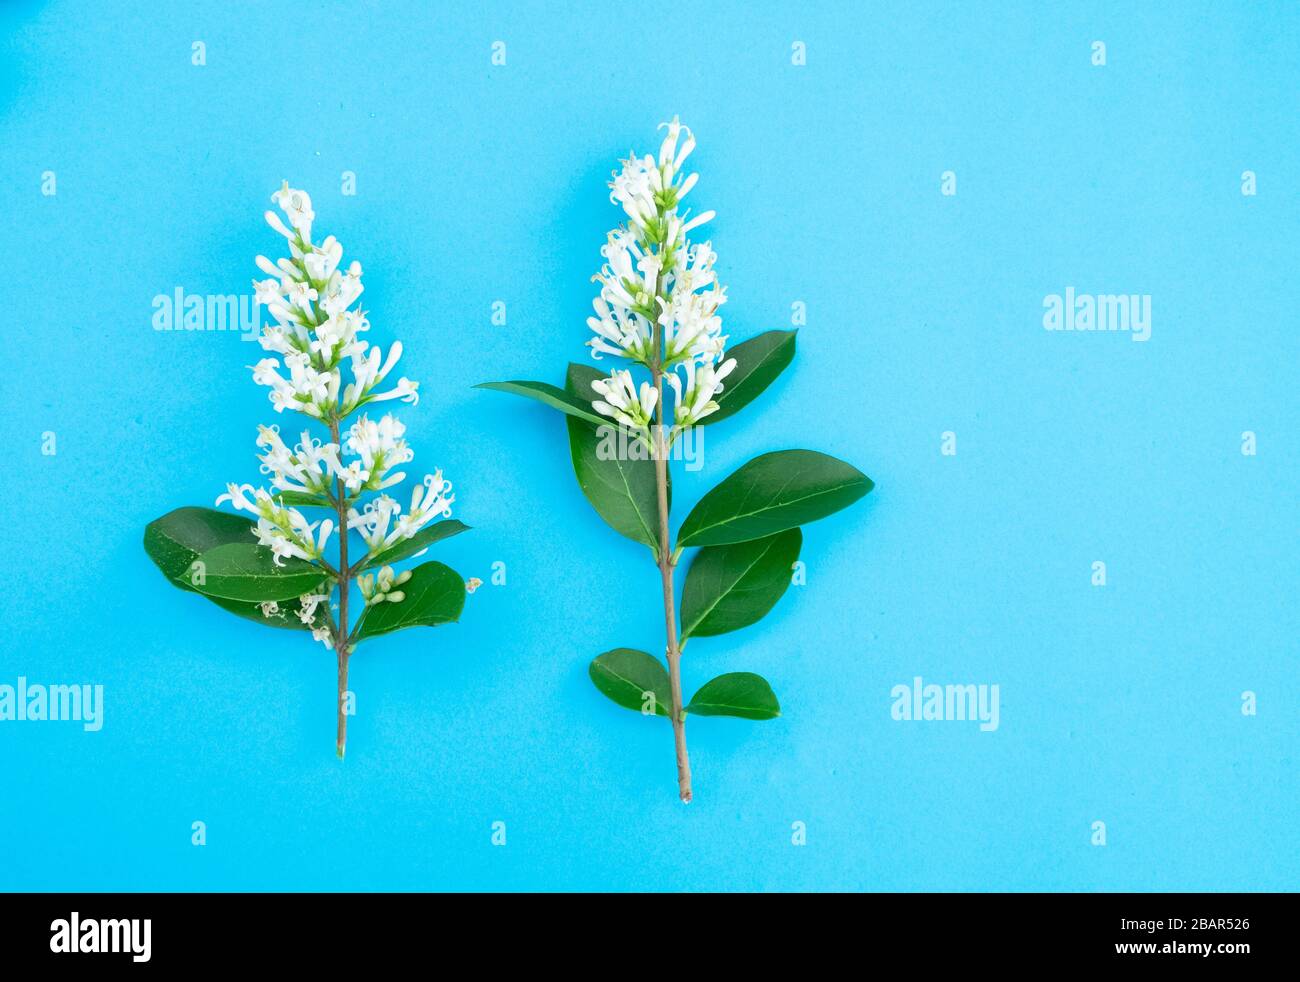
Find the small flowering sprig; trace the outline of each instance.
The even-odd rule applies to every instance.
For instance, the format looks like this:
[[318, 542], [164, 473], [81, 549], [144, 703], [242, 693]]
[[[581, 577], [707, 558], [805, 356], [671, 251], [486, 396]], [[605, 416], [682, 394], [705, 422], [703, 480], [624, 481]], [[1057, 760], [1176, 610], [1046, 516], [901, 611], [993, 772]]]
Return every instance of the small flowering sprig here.
[[[338, 666], [337, 755], [345, 753], [349, 660], [360, 641], [409, 626], [432, 626], [458, 620], [469, 588], [479, 585], [438, 562], [427, 562], [397, 574], [392, 564], [423, 554], [431, 544], [469, 528], [451, 517], [452, 486], [438, 469], [413, 487], [408, 510], [386, 492], [407, 480], [403, 467], [414, 459], [402, 422], [390, 413], [347, 419], [364, 407], [393, 400], [416, 404], [419, 384], [404, 377], [389, 381], [403, 349], [395, 340], [385, 353], [362, 337], [371, 327], [365, 312], [355, 305], [363, 292], [361, 265], [354, 261], [342, 272], [342, 245], [331, 235], [318, 245], [312, 241], [313, 210], [309, 195], [285, 184], [272, 197], [289, 222], [270, 210], [264, 214], [269, 225], [286, 239], [289, 255], [273, 262], [260, 254], [255, 262], [266, 278], [252, 281], [257, 301], [275, 318], [257, 338], [268, 356], [250, 367], [255, 382], [267, 386], [276, 413], [295, 412], [305, 417], [298, 441], [291, 448], [277, 426], [259, 426], [256, 445], [269, 488], [231, 482], [215, 504], [229, 503], [239, 514], [198, 507], [178, 508], [146, 526], [144, 549], [175, 586], [201, 594], [229, 611], [266, 625], [309, 630], [314, 639], [335, 652]], [[355, 580], [363, 602], [360, 618], [349, 624], [349, 592]], [[349, 533], [355, 531], [367, 548], [357, 559], [349, 556]], [[321, 508], [328, 516], [311, 522], [302, 508]], [[312, 436], [312, 425], [325, 426], [328, 438]], [[336, 559], [326, 555], [333, 535], [337, 535]]]
[[[688, 714], [770, 719], [780, 715], [780, 706], [767, 680], [748, 672], [726, 673], [704, 684], [687, 703], [681, 696], [681, 653], [689, 639], [731, 632], [757, 622], [775, 605], [790, 584], [802, 542], [801, 526], [836, 512], [869, 493], [874, 482], [846, 462], [810, 450], [787, 450], [764, 454], [747, 463], [702, 498], [671, 538], [669, 461], [674, 447], [688, 432], [730, 417], [758, 396], [791, 363], [796, 348], [794, 331], [769, 331], [730, 348], [719, 312], [727, 298], [714, 270], [716, 255], [709, 242], [691, 242], [689, 234], [715, 217], [711, 210], [692, 217], [681, 206], [699, 178], [682, 167], [696, 145], [691, 131], [675, 120], [660, 127], [667, 130], [658, 156], [628, 157], [610, 184], [612, 202], [621, 206], [628, 222], [609, 233], [602, 255], [589, 344], [594, 360], [609, 356], [622, 362], [607, 375], [580, 364], [570, 364], [565, 388], [534, 381], [490, 382], [480, 386], [527, 396], [566, 413], [572, 460], [581, 489], [601, 517], [618, 532], [649, 547], [659, 573], [665, 617], [665, 664], [647, 652], [626, 648], [611, 649], [591, 662], [589, 673], [596, 688], [619, 705], [672, 721], [680, 799], [689, 803], [693, 794], [684, 727]], [[685, 548], [697, 548], [678, 602], [674, 573]]]

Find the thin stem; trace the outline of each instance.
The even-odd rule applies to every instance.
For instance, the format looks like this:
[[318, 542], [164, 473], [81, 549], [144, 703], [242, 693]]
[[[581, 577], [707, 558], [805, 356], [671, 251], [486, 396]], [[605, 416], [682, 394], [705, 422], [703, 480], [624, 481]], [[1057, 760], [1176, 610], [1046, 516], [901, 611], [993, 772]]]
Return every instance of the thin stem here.
[[680, 799], [686, 804], [692, 800], [691, 773], [685, 734], [685, 721], [680, 678], [680, 653], [677, 632], [674, 577], [677, 555], [671, 550], [669, 522], [668, 483], [668, 463], [663, 431], [664, 376], [661, 366], [661, 325], [655, 320], [655, 361], [650, 367], [658, 396], [654, 415], [655, 451], [654, 455], [659, 518], [659, 536], [658, 565], [662, 582], [666, 635], [666, 657], [669, 671], [671, 708]]
[[[350, 581], [354, 571], [348, 566], [348, 532], [346, 498], [343, 481], [340, 476], [337, 480], [337, 504], [339, 547], [339, 620], [336, 645], [338, 672], [337, 733], [337, 756], [342, 760], [345, 754], [347, 718], [345, 711], [345, 699], [347, 690], [349, 651], [348, 601]], [[333, 416], [329, 423], [332, 441], [337, 445], [341, 445], [338, 418]]]

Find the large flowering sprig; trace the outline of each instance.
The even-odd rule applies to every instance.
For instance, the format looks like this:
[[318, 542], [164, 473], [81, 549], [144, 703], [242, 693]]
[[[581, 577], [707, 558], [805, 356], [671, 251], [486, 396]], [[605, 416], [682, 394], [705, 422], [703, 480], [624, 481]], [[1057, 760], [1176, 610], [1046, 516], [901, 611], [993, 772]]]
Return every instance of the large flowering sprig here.
[[[622, 361], [606, 376], [586, 365], [571, 364], [565, 389], [542, 382], [486, 382], [484, 386], [531, 397], [567, 414], [571, 457], [581, 489], [604, 520], [617, 531], [649, 547], [659, 572], [665, 615], [665, 664], [647, 652], [618, 647], [592, 660], [589, 671], [596, 688], [620, 705], [672, 721], [680, 798], [690, 802], [693, 792], [684, 730], [687, 714], [769, 719], [779, 715], [779, 704], [768, 682], [752, 672], [725, 673], [702, 686], [687, 704], [681, 697], [681, 651], [688, 639], [741, 629], [764, 617], [788, 587], [802, 541], [800, 526], [838, 511], [872, 490], [872, 481], [847, 463], [814, 451], [790, 450], [762, 455], [746, 464], [706, 495], [680, 525], [674, 547], [669, 527], [669, 456], [687, 434], [733, 415], [760, 394], [793, 360], [794, 331], [768, 331], [731, 348], [718, 311], [727, 298], [715, 271], [716, 256], [710, 242], [692, 242], [688, 235], [715, 216], [710, 210], [691, 218], [681, 203], [699, 179], [682, 168], [696, 145], [691, 131], [673, 119], [656, 157], [631, 155], [613, 175], [610, 200], [621, 206], [628, 222], [608, 234], [602, 253], [589, 345], [595, 360], [610, 356]], [[674, 572], [684, 548], [699, 547], [682, 587], [679, 618]]]
[[[233, 483], [215, 501], [250, 515], [248, 519], [206, 509], [179, 509], [148, 526], [145, 545], [157, 564], [178, 584], [213, 598], [228, 610], [270, 625], [308, 628], [316, 640], [337, 652], [339, 668], [338, 754], [342, 758], [346, 737], [348, 658], [359, 641], [403, 627], [456, 620], [464, 603], [465, 582], [447, 566], [430, 562], [396, 575], [390, 563], [421, 554], [432, 543], [467, 528], [449, 518], [454, 497], [440, 470], [415, 486], [407, 513], [386, 491], [406, 481], [405, 466], [414, 459], [402, 422], [390, 412], [375, 419], [364, 413], [347, 425], [348, 418], [368, 404], [397, 400], [413, 405], [418, 401], [418, 383], [404, 377], [391, 381], [403, 345], [393, 340], [386, 353], [362, 336], [371, 330], [367, 315], [357, 304], [363, 291], [361, 265], [354, 261], [342, 270], [343, 246], [331, 235], [318, 245], [312, 241], [314, 213], [309, 195], [286, 184], [271, 197], [285, 215], [266, 211], [266, 222], [286, 239], [289, 255], [273, 261], [259, 254], [255, 262], [266, 278], [252, 280], [256, 299], [274, 318], [257, 339], [269, 356], [250, 366], [255, 383], [267, 386], [275, 412], [295, 411], [307, 419], [298, 441], [290, 448], [277, 426], [259, 426], [256, 447], [269, 488]], [[357, 579], [364, 601], [362, 617], [349, 629], [349, 585]], [[349, 531], [358, 530], [369, 551], [349, 563]], [[332, 516], [310, 522], [300, 508], [328, 508]], [[326, 557], [333, 534], [337, 534], [337, 563]], [[313, 423], [328, 428], [328, 440], [311, 434]], [[380, 565], [379, 581], [361, 572]]]

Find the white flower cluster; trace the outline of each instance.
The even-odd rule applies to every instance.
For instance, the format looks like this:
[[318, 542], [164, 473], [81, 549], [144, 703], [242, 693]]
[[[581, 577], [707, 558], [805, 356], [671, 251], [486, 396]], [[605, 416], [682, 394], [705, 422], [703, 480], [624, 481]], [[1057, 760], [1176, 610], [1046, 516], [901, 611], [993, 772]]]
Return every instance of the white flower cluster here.
[[[663, 372], [675, 395], [674, 432], [695, 424], [719, 408], [714, 399], [736, 362], [724, 356], [726, 341], [718, 309], [727, 299], [714, 271], [715, 254], [708, 242], [691, 244], [686, 235], [715, 216], [711, 210], [688, 220], [678, 206], [698, 180], [698, 174], [683, 175], [682, 166], [696, 144], [692, 133], [675, 118], [669, 124], [658, 158], [630, 156], [610, 182], [612, 202], [621, 205], [629, 220], [628, 227], [613, 230], [601, 251], [606, 263], [594, 278], [602, 286], [593, 303], [595, 316], [587, 319], [594, 336], [588, 343], [596, 359], [607, 353]], [[649, 430], [659, 393], [646, 383], [637, 388], [628, 370], [614, 370], [609, 377], [592, 383], [600, 398], [592, 403], [595, 410], [644, 436]], [[660, 343], [656, 346], [655, 327], [659, 328]]]
[[444, 480], [440, 470], [431, 475], [427, 475], [422, 483], [413, 489], [410, 508], [406, 514], [402, 516], [400, 503], [385, 493], [367, 504], [360, 510], [350, 509], [348, 513], [348, 528], [358, 530], [374, 554], [383, 552], [399, 542], [412, 537], [436, 518], [449, 517], [454, 499], [451, 482]]
[[298, 509], [286, 506], [272, 497], [265, 489], [231, 483], [227, 485], [227, 492], [216, 499], [216, 505], [228, 500], [237, 510], [250, 512], [258, 517], [254, 531], [259, 544], [272, 550], [277, 565], [284, 565], [284, 559], [290, 557], [308, 561], [317, 561], [323, 557], [325, 545], [334, 529], [334, 522], [328, 518], [316, 523], [310, 523]]
[[[265, 327], [259, 341], [263, 349], [283, 358], [267, 357], [251, 367], [255, 382], [270, 387], [269, 398], [279, 413], [289, 408], [319, 419], [346, 415], [366, 404], [396, 398], [414, 404], [418, 399], [418, 384], [404, 377], [384, 393], [375, 391], [391, 372], [402, 354], [401, 342], [394, 342], [385, 359], [379, 349], [358, 336], [370, 328], [364, 311], [350, 309], [363, 292], [360, 263], [353, 261], [345, 273], [339, 272], [343, 246], [331, 235], [318, 246], [311, 242], [311, 227], [314, 216], [307, 192], [289, 188], [287, 183], [271, 198], [286, 212], [291, 228], [272, 211], [264, 213], [268, 224], [286, 238], [291, 255], [274, 262], [259, 254], [256, 265], [270, 278], [252, 281], [257, 301], [266, 307], [277, 324]], [[353, 379], [345, 385], [341, 374], [346, 361]]]
[[[349, 529], [359, 529], [373, 555], [413, 536], [435, 518], [450, 515], [451, 486], [438, 470], [415, 487], [407, 514], [385, 491], [407, 479], [403, 469], [415, 456], [405, 440], [405, 426], [391, 413], [374, 420], [363, 414], [342, 432], [342, 420], [368, 403], [397, 399], [415, 404], [419, 384], [404, 377], [385, 391], [378, 391], [401, 357], [401, 342], [393, 342], [386, 355], [359, 336], [371, 328], [364, 311], [353, 307], [363, 291], [359, 262], [341, 272], [342, 247], [332, 235], [316, 246], [310, 238], [314, 215], [309, 195], [286, 184], [271, 198], [284, 211], [288, 224], [272, 211], [266, 211], [266, 222], [288, 240], [290, 256], [274, 262], [260, 255], [255, 262], [269, 278], [253, 281], [257, 299], [272, 315], [276, 324], [264, 326], [259, 342], [272, 355], [252, 367], [254, 381], [270, 387], [270, 400], [279, 413], [290, 408], [329, 426], [336, 442], [324, 442], [305, 430], [291, 450], [276, 426], [260, 426], [257, 442], [262, 473], [268, 476], [271, 490], [233, 483], [217, 500], [257, 516], [255, 532], [259, 544], [271, 549], [279, 566], [289, 557], [316, 563], [333, 572], [324, 558], [326, 543], [336, 529], [333, 519], [309, 522], [297, 508], [285, 503], [285, 495], [298, 496], [291, 503], [332, 507], [347, 515]], [[310, 625], [325, 594], [300, 597], [300, 619]], [[362, 594], [401, 602], [402, 592], [385, 588], [377, 593], [369, 580]], [[316, 627], [312, 634], [329, 648], [336, 641], [328, 628]], [[362, 494], [379, 492], [375, 500], [358, 508]], [[277, 605], [262, 605], [266, 617], [279, 613]]]

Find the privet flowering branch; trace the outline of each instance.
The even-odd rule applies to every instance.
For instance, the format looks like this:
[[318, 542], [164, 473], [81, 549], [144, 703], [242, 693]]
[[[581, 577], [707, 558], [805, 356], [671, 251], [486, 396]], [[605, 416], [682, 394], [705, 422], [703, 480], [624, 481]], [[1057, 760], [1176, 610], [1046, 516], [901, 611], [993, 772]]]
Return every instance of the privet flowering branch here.
[[[267, 278], [253, 281], [258, 302], [267, 308], [277, 323], [265, 326], [258, 342], [270, 356], [251, 366], [254, 382], [270, 387], [269, 399], [278, 413], [295, 412], [305, 417], [297, 443], [290, 447], [276, 426], [258, 426], [261, 472], [269, 477], [270, 489], [232, 482], [217, 500], [251, 517], [200, 507], [180, 507], [146, 526], [145, 551], [175, 586], [202, 595], [232, 613], [269, 626], [305, 630], [336, 655], [338, 672], [337, 755], [346, 751], [348, 661], [359, 642], [406, 627], [456, 622], [476, 581], [468, 581], [441, 562], [426, 562], [398, 574], [393, 565], [421, 554], [434, 543], [469, 528], [450, 517], [453, 487], [438, 470], [413, 487], [407, 510], [387, 491], [402, 483], [414, 454], [404, 439], [405, 426], [389, 412], [376, 419], [364, 412], [348, 425], [353, 413], [393, 399], [416, 404], [419, 384], [404, 377], [387, 383], [403, 349], [397, 340], [384, 352], [359, 336], [371, 328], [365, 312], [355, 305], [363, 289], [359, 262], [341, 272], [342, 246], [332, 235], [315, 245], [311, 236], [314, 214], [308, 194], [285, 185], [273, 197], [290, 222], [267, 210], [266, 221], [287, 240], [290, 256], [274, 262], [261, 255], [255, 261]], [[362, 603], [354, 624], [350, 623], [350, 587], [355, 580]], [[349, 532], [355, 529], [366, 549], [350, 556]], [[327, 516], [310, 522], [303, 508], [322, 508]], [[336, 561], [327, 558], [327, 545], [337, 531]], [[328, 442], [312, 434], [312, 425], [328, 429]]]
[[[565, 389], [541, 382], [509, 381], [482, 385], [536, 399], [566, 414], [572, 459], [580, 487], [600, 516], [617, 531], [650, 547], [661, 580], [666, 634], [665, 665], [646, 652], [620, 647], [598, 656], [589, 667], [596, 688], [621, 706], [670, 719], [674, 735], [680, 798], [689, 803], [693, 790], [684, 728], [688, 714], [768, 720], [781, 714], [778, 701], [766, 679], [749, 672], [725, 673], [702, 685], [687, 704], [682, 700], [681, 653], [690, 638], [722, 634], [754, 624], [771, 609], [789, 586], [802, 541], [801, 527], [853, 503], [873, 489], [872, 481], [846, 462], [807, 449], [766, 453], [747, 463], [704, 496], [679, 527], [674, 545], [669, 530], [671, 448], [693, 428], [728, 418], [757, 397], [794, 358], [794, 331], [768, 331], [729, 349], [718, 310], [727, 297], [714, 272], [715, 254], [708, 242], [692, 243], [687, 235], [714, 217], [712, 210], [691, 218], [679, 208], [699, 176], [683, 174], [683, 164], [696, 145], [692, 134], [674, 118], [657, 156], [632, 157], [613, 175], [611, 201], [623, 207], [629, 222], [609, 233], [590, 325], [592, 357], [612, 356], [626, 365], [606, 375], [580, 364], [570, 364]], [[685, 548], [697, 547], [681, 592], [679, 617], [674, 573]]]

